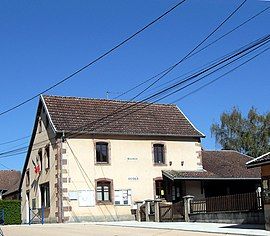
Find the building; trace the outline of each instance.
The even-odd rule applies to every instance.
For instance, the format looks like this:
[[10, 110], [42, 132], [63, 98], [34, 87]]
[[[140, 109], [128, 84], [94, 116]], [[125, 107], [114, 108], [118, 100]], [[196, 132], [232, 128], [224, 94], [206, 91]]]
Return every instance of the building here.
[[[246, 162], [252, 160], [252, 158], [248, 156], [232, 150], [208, 151], [203, 150], [201, 153], [203, 169], [194, 171], [173, 170], [163, 170], [163, 179], [166, 187], [165, 191], [166, 195], [166, 200], [174, 202], [181, 200], [183, 196], [188, 195], [194, 196], [194, 199], [203, 199], [209, 197], [229, 195], [254, 192], [261, 186], [260, 175], [260, 171], [258, 168], [252, 169], [247, 169], [245, 165]], [[171, 189], [174, 189], [172, 193]]]
[[260, 167], [261, 169], [261, 176], [262, 184], [264, 209], [265, 221], [265, 226], [267, 230], [270, 230], [270, 152], [267, 153], [259, 157], [249, 161], [246, 164], [247, 168], [251, 168]]
[[0, 199], [4, 199], [19, 200], [20, 195], [19, 192], [19, 185], [21, 178], [21, 173], [20, 171], [12, 170], [0, 170]]
[[41, 96], [38, 106], [32, 135], [24, 166], [20, 184], [22, 203], [22, 222], [27, 223], [29, 216], [29, 207], [35, 209], [45, 206], [45, 220], [51, 222], [67, 222], [87, 220], [91, 221], [132, 219], [130, 211], [135, 201], [164, 197], [162, 170], [169, 170], [174, 169], [186, 171], [195, 171], [202, 168], [201, 157], [201, 139], [205, 136], [198, 131], [177, 106], [173, 105], [126, 102], [110, 100], [52, 96]]

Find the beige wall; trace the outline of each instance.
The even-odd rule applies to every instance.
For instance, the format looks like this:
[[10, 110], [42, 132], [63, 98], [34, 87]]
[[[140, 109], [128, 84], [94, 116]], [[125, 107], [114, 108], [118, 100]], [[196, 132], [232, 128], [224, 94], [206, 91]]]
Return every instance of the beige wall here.
[[[66, 221], [71, 221], [92, 220], [90, 221], [108, 220], [131, 219], [130, 210], [133, 206], [134, 201], [149, 199], [154, 199], [154, 178], [162, 178], [162, 170], [196, 170], [200, 168], [201, 162], [200, 154], [201, 146], [198, 141], [190, 140], [180, 140], [164, 138], [154, 140], [144, 139], [136, 137], [123, 137], [115, 136], [108, 139], [78, 138], [68, 139], [62, 145], [62, 154], [63, 200], [64, 217]], [[37, 129], [32, 150], [27, 169], [30, 171], [30, 185], [26, 187], [26, 176], [24, 176], [21, 195], [22, 199], [22, 220], [25, 224], [28, 220], [28, 206], [32, 207], [32, 199], [35, 198], [37, 207], [40, 207], [41, 198], [39, 189], [39, 185], [49, 181], [50, 187], [50, 207], [47, 211], [46, 220], [52, 222], [56, 222], [57, 205], [56, 172], [56, 147], [54, 137], [54, 133], [50, 125], [46, 131], [44, 124], [45, 120], [45, 114], [43, 110], [41, 114], [42, 122], [42, 130], [41, 134]], [[105, 205], [99, 205], [94, 201], [93, 206], [79, 206], [79, 199], [72, 200], [69, 198], [71, 193], [88, 190], [92, 190], [95, 198], [96, 180], [101, 178], [107, 178], [113, 181], [113, 190], [127, 189], [131, 190], [131, 205], [117, 206], [113, 204]], [[40, 175], [35, 174], [32, 160], [36, 161], [40, 147], [44, 154], [46, 145], [50, 144], [50, 168], [47, 170], [43, 169]], [[109, 143], [109, 148], [110, 164], [95, 164], [95, 142], [104, 141]], [[153, 160], [153, 144], [160, 143], [165, 144], [165, 164], [161, 165], [154, 165]], [[26, 198], [27, 190], [30, 194], [30, 199], [29, 204]], [[32, 187], [35, 182], [37, 188]], [[112, 198], [114, 198], [114, 191], [112, 191]], [[49, 137], [54, 141], [48, 141]], [[193, 190], [196, 191], [194, 186]]]
[[[52, 221], [56, 221], [55, 213], [56, 211], [56, 190], [55, 185], [56, 181], [55, 176], [56, 173], [55, 168], [56, 163], [55, 158], [56, 151], [53, 143], [47, 139], [54, 136], [53, 132], [51, 128], [46, 129], [44, 124], [45, 118], [45, 114], [46, 113], [42, 112], [42, 132], [39, 132], [39, 129], [37, 129], [32, 150], [27, 168], [30, 173], [30, 185], [26, 187], [26, 176], [24, 176], [22, 186], [21, 197], [22, 201], [21, 208], [22, 219], [22, 223], [27, 223], [29, 218], [28, 217], [28, 206], [32, 207], [32, 199], [36, 198], [36, 205], [39, 209], [41, 206], [41, 198], [40, 194], [39, 185], [44, 183], [49, 182], [50, 186], [50, 193], [51, 199], [50, 209], [48, 217], [48, 220]], [[38, 151], [42, 148], [43, 160], [43, 168], [39, 176], [34, 171], [34, 166], [32, 160], [36, 163], [36, 159], [38, 156]], [[45, 147], [50, 144], [50, 168], [47, 170], [45, 170], [45, 157], [44, 155], [45, 151]], [[26, 196], [26, 191], [29, 191], [30, 197], [29, 202], [27, 201]], [[36, 188], [33, 186], [36, 184]]]
[[205, 198], [204, 193], [204, 188], [202, 191], [201, 181], [185, 181], [186, 190], [186, 194], [189, 195], [195, 196], [194, 197], [194, 199], [198, 200], [203, 199]]
[[[95, 179], [104, 178], [113, 179], [113, 189], [132, 189], [132, 202], [140, 200], [150, 199], [154, 199], [154, 189], [153, 178], [162, 177], [162, 170], [170, 169], [181, 170], [197, 170], [200, 159], [198, 154], [201, 149], [200, 144], [196, 142], [184, 141], [148, 140], [100, 139], [69, 139], [63, 144], [63, 148], [67, 150], [62, 159], [67, 159], [67, 164], [63, 166], [64, 171], [63, 178], [68, 181], [62, 186], [67, 189], [66, 197], [68, 197], [68, 192], [88, 189], [95, 190]], [[95, 220], [106, 220], [106, 217], [112, 219], [117, 219], [130, 216], [130, 210], [132, 206], [116, 206], [112, 205], [87, 207], [79, 207], [77, 200], [68, 200], [64, 201], [64, 206], [71, 207], [69, 212], [65, 212], [65, 216], [71, 217], [70, 220], [75, 220], [79, 218]], [[110, 149], [110, 165], [95, 165], [95, 141], [104, 141], [109, 143]], [[153, 160], [152, 145], [155, 143], [163, 143], [165, 146], [165, 165], [154, 165]], [[135, 158], [135, 160], [128, 160], [128, 158]], [[184, 165], [180, 166], [182, 161], [184, 161]], [[172, 163], [171, 167], [169, 164], [170, 160]]]

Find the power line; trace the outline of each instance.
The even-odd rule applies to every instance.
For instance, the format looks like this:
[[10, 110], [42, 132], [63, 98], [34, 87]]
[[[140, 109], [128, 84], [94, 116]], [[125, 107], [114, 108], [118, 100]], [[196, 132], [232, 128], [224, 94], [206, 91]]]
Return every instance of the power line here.
[[[270, 7], [267, 7], [262, 10], [258, 12], [240, 24], [227, 32], [202, 48], [199, 50], [191, 54], [187, 59], [201, 52], [207, 48], [211, 46], [217, 42], [230, 34], [243, 26], [249, 22], [265, 12], [270, 9]], [[122, 93], [114, 98], [115, 99], [117, 99], [143, 85], [161, 75], [170, 69], [173, 66], [171, 66], [166, 69], [155, 75], [144, 81]], [[7, 144], [31, 137], [31, 135], [30, 135], [17, 139], [13, 140], [8, 142], [0, 143], [0, 145], [4, 145]], [[164, 83], [163, 84], [156, 87], [157, 88], [169, 83], [176, 79], [180, 78], [180, 76], [174, 79]], [[181, 76], [183, 76], [189, 73], [186, 73]], [[189, 72], [196, 71], [194, 70], [193, 70]]]
[[[248, 54], [269, 42], [270, 36], [270, 35], [268, 35], [264, 37], [254, 41], [246, 46], [247, 47], [241, 47], [241, 50], [239, 50], [232, 55], [228, 54], [227, 58], [224, 58], [224, 59], [205, 69], [198, 72], [193, 75], [188, 77], [185, 81], [181, 81], [156, 93], [141, 101], [132, 103], [129, 107], [125, 107], [120, 112], [118, 109], [117, 113], [119, 113], [126, 110], [143, 103], [164, 93], [178, 87], [182, 84], [199, 76], [206, 72], [207, 72], [223, 63], [228, 61], [234, 58], [234, 57], [238, 57], [224, 66], [223, 66], [216, 69], [215, 71], [211, 72], [205, 76], [204, 77], [208, 76], [216, 71], [221, 69]], [[74, 135], [79, 135], [84, 130], [79, 130], [80, 129], [86, 128], [90, 125], [94, 125], [96, 123], [101, 121], [105, 118], [107, 118], [113, 115], [112, 113], [95, 121], [94, 121], [87, 125], [82, 126], [78, 128], [79, 131], [76, 133], [65, 136], [68, 137], [74, 137]], [[24, 153], [23, 148], [19, 148], [19, 149], [12, 150], [2, 153], [0, 153], [0, 158], [3, 158], [8, 156], [17, 155], [23, 153]], [[172, 93], [161, 98], [162, 99], [169, 96], [173, 93], [177, 92], [183, 89], [184, 88], [181, 88], [177, 90], [172, 92]], [[33, 145], [33, 147], [38, 144], [41, 143], [48, 141], [49, 139], [42, 141]], [[146, 106], [152, 105], [154, 103], [152, 102], [153, 103], [148, 103]], [[39, 149], [39, 148], [35, 149], [30, 150], [33, 151]], [[245, 54], [241, 56], [242, 53], [247, 53]], [[143, 108], [139, 108], [140, 111]], [[153, 101], [156, 102], [159, 100], [155, 100], [157, 101]], [[201, 80], [202, 78], [198, 79]], [[193, 84], [194, 82], [190, 83]], [[134, 112], [133, 110], [132, 113]]]
[[[137, 106], [143, 103], [143, 102], [147, 102], [148, 100], [153, 98], [178, 86], [208, 71], [227, 61], [239, 55], [240, 55], [246, 51], [251, 49], [256, 46], [262, 43], [267, 40], [269, 40], [269, 35], [263, 38], [264, 39], [256, 40], [254, 44], [246, 48], [237, 53], [232, 56], [228, 57], [228, 58], [223, 60], [215, 65], [200, 72], [188, 78], [184, 81], [182, 81], [168, 88], [162, 90], [157, 93], [154, 94], [141, 101], [132, 103], [131, 105], [120, 110], [117, 109], [117, 111], [110, 114], [92, 122], [91, 123], [80, 127], [82, 130], [74, 134], [67, 136], [65, 137], [74, 137], [74, 135], [76, 136], [82, 133], [84, 129], [96, 123], [100, 123], [101, 121], [105, 119], [113, 116], [121, 112], [131, 108], [135, 106]], [[105, 125], [103, 124], [102, 124], [103, 126]]]
[[227, 16], [225, 20], [224, 20], [206, 37], [196, 46], [185, 56], [182, 58], [176, 63], [167, 71], [153, 82], [148, 86], [136, 95], [132, 100], [133, 100], [149, 89], [151, 87], [167, 75], [172, 71], [179, 65], [189, 57], [193, 53], [205, 42], [217, 31], [236, 13], [240, 10], [241, 7], [245, 4], [247, 0], [244, 0], [236, 9]]
[[[200, 50], [196, 51], [186, 58], [188, 59], [192, 57], [201, 52], [207, 48], [211, 46], [217, 42], [230, 34], [243, 26], [263, 13], [270, 9], [270, 7], [267, 7], [265, 8], [249, 18], [245, 21], [240, 24], [224, 34], [202, 48]], [[144, 81], [122, 93], [114, 98], [115, 99], [119, 98], [128, 93], [134, 90], [144, 84], [145, 84], [150, 81], [162, 74], [169, 70], [172, 66], [168, 67], [168, 68]]]
[[20, 107], [36, 98], [45, 93], [60, 85], [61, 84], [70, 79], [81, 72], [110, 54], [117, 49], [138, 35], [157, 22], [163, 18], [174, 10], [186, 1], [187, 0], [182, 0], [171, 8], [155, 19], [139, 30], [131, 35], [127, 38], [116, 45], [89, 63], [82, 67], [63, 79], [44, 90], [37, 94], [10, 108], [1, 112], [0, 111], [0, 116], [12, 111]]
[[[206, 41], [219, 29], [238, 11], [245, 3], [248, 0], [244, 0], [236, 9], [227, 16], [225, 20], [224, 20], [209, 34], [196, 46], [185, 56], [177, 62], [171, 67], [163, 74], [156, 80], [152, 83], [145, 89], [143, 90], [131, 99], [132, 100], [133, 100], [137, 97], [143, 93], [152, 86], [156, 83], [161, 79], [167, 75], [174, 69], [179, 65], [189, 56], [195, 51]], [[127, 104], [124, 104], [114, 111], [113, 114], [110, 114], [100, 119], [99, 121], [101, 121], [116, 113], [120, 110], [120, 111], [124, 109], [121, 109]]]
[[236, 67], [225, 73], [213, 80], [201, 86], [185, 95], [181, 97], [176, 100], [175, 100], [171, 103], [175, 103], [195, 93], [212, 84], [222, 78], [231, 73], [242, 66], [246, 64], [257, 57], [264, 53], [270, 49], [270, 47], [267, 48], [262, 51], [263, 52], [258, 53], [254, 56], [242, 63]]
[[30, 137], [31, 137], [31, 135], [27, 135], [29, 136], [26, 136], [16, 139], [8, 141], [1, 143], [0, 144], [0, 145], [4, 145], [12, 143], [26, 139]]

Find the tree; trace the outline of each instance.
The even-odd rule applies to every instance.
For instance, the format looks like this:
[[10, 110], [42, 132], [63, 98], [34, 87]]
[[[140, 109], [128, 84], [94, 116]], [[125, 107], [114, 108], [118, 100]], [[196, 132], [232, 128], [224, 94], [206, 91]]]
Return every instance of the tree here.
[[253, 157], [257, 157], [261, 155], [270, 151], [270, 112], [263, 114], [259, 114], [253, 106], [249, 111], [247, 117], [243, 117], [242, 113], [238, 108], [234, 107], [231, 112], [223, 112], [220, 117], [220, 124], [216, 123], [212, 124], [211, 129], [211, 133], [215, 136], [216, 142], [220, 144], [223, 149], [228, 150], [235, 150]]

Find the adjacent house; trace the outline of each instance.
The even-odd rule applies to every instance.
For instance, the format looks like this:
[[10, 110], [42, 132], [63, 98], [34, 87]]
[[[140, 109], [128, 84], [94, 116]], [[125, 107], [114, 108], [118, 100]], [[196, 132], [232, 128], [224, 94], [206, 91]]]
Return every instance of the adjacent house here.
[[184, 195], [192, 195], [196, 199], [203, 199], [209, 197], [229, 195], [254, 192], [260, 189], [261, 184], [260, 177], [260, 171], [258, 168], [252, 169], [247, 169], [245, 165], [246, 162], [252, 160], [252, 158], [248, 156], [232, 150], [208, 151], [203, 150], [201, 153], [202, 165], [202, 169], [194, 171], [173, 170], [162, 170], [166, 196], [166, 200], [174, 202], [180, 201]]
[[270, 152], [267, 153], [259, 157], [249, 161], [246, 164], [247, 168], [253, 168], [260, 167], [261, 169], [261, 176], [263, 192], [264, 211], [265, 219], [265, 226], [267, 230], [270, 230]]
[[21, 173], [20, 171], [12, 170], [0, 170], [0, 199], [4, 199], [19, 200], [20, 196], [19, 188], [19, 184], [21, 179]]
[[[49, 222], [67, 222], [87, 220], [91, 221], [132, 219], [130, 211], [135, 201], [165, 197], [165, 193], [162, 175], [162, 170], [202, 171], [201, 140], [205, 135], [198, 131], [178, 107], [174, 105], [139, 103], [110, 100], [52, 96], [41, 96], [39, 101], [32, 135], [22, 174], [20, 185], [22, 204], [22, 222], [26, 223], [29, 218], [29, 207], [34, 210], [45, 206], [45, 220]], [[186, 185], [186, 192], [192, 191], [193, 186]]]

